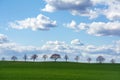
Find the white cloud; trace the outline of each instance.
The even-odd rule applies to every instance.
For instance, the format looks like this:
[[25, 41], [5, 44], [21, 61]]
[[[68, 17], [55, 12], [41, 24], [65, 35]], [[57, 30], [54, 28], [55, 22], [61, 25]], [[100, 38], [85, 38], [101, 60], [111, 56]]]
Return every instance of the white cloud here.
[[92, 20], [92, 18], [96, 18], [98, 14], [97, 11], [98, 10], [92, 9], [90, 10], [89, 8], [93, 6], [93, 4], [91, 0], [45, 0], [47, 4], [46, 5], [44, 9], [41, 10], [48, 12], [53, 12], [59, 10], [65, 10], [69, 11], [74, 15], [87, 16], [91, 18]]
[[8, 37], [3, 34], [0, 34], [0, 44], [5, 43], [10, 41], [6, 38]]
[[63, 25], [65, 26], [78, 32], [81, 30], [86, 30], [88, 28], [86, 23], [82, 23], [78, 24], [73, 20], [69, 23]]
[[99, 8], [100, 12], [99, 10], [100, 14], [107, 16], [106, 17], [107, 19], [108, 17], [108, 19], [113, 21], [118, 20], [120, 20], [120, 13], [119, 15], [120, 11], [120, 7], [119, 3], [120, 5], [120, 0], [90, 0], [92, 1], [94, 5], [99, 5], [97, 4], [104, 6], [102, 9], [101, 7]]
[[[120, 0], [45, 0], [46, 3], [48, 3], [44, 6], [46, 7], [42, 9], [43, 11], [52, 12], [59, 10], [64, 10], [62, 11], [66, 10], [69, 11], [72, 15], [87, 16], [91, 19], [96, 18], [100, 15], [105, 15], [107, 19], [108, 18], [110, 20], [120, 20], [120, 13], [119, 15], [120, 11], [120, 7], [119, 3], [120, 5]], [[99, 7], [96, 5], [100, 5]]]
[[[90, 34], [97, 36], [120, 36], [120, 22], [119, 21], [109, 22], [99, 22], [85, 23], [76, 24], [76, 23], [77, 22], [73, 21], [72, 22], [65, 25], [67, 26], [67, 27], [75, 30], [76, 31], [86, 30], [87, 33]], [[73, 22], [74, 22], [75, 25], [74, 25], [71, 26], [72, 23], [73, 25]]]
[[72, 29], [76, 29], [77, 27], [77, 23], [73, 20], [72, 19], [71, 23], [67, 24], [64, 25]]
[[[42, 10], [44, 11], [53, 12], [51, 11], [60, 10], [75, 10], [73, 9], [78, 10], [76, 9], [81, 10], [87, 10], [85, 9], [89, 7], [93, 4], [89, 1], [91, 0], [45, 0], [47, 4], [46, 5], [44, 9]], [[61, 5], [62, 5], [62, 6], [61, 7]], [[79, 8], [78, 9], [78, 7], [79, 7]]]
[[81, 45], [79, 46], [83, 45], [82, 46], [85, 44], [81, 43], [82, 42], [78, 39], [75, 39], [71, 41], [71, 44], [74, 45]]
[[72, 16], [73, 15], [86, 16], [90, 18], [88, 19], [93, 19], [98, 17], [100, 10], [98, 9], [91, 10], [87, 9], [85, 12], [81, 12], [81, 9], [80, 11], [76, 10], [70, 11], [72, 12]]
[[41, 14], [40, 14], [35, 18], [28, 18], [24, 20], [17, 21], [13, 22], [10, 23], [10, 26], [15, 29], [26, 29], [39, 30], [49, 30], [51, 28], [56, 27], [57, 23], [56, 25], [56, 21], [54, 21], [50, 20], [50, 18], [45, 16]]
[[117, 54], [120, 54], [120, 40], [116, 41], [115, 42], [115, 46], [114, 47]]
[[90, 34], [92, 34], [98, 36], [120, 36], [120, 22], [106, 22], [108, 23], [102, 22], [94, 22], [90, 24], [88, 25], [90, 25], [88, 30], [86, 31]]
[[52, 52], [51, 53], [57, 52], [60, 53], [65, 53], [66, 52], [67, 54], [70, 49], [70, 46], [65, 43], [66, 42], [58, 41], [47, 41], [46, 44], [41, 47], [42, 50], [51, 50]]
[[110, 20], [120, 20], [120, 13], [119, 15], [120, 11], [120, 0], [110, 0], [112, 1], [108, 2], [108, 8], [104, 10], [103, 9], [103, 14]]

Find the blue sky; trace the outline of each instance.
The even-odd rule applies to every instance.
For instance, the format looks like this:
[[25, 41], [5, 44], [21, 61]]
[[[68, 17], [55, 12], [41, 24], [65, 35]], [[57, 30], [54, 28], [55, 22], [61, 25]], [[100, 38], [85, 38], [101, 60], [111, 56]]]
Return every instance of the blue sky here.
[[[25, 46], [25, 49], [26, 48], [30, 46], [42, 48], [45, 45], [47, 45], [47, 42], [52, 41], [53, 44], [55, 44], [54, 48], [59, 45], [58, 44], [58, 43], [65, 42], [65, 44], [73, 47], [77, 47], [76, 46], [72, 46], [71, 42], [74, 41], [75, 43], [73, 44], [78, 44], [83, 43], [85, 48], [85, 46], [87, 46], [91, 45], [96, 46], [107, 46], [107, 49], [108, 52], [104, 53], [103, 53], [106, 49], [102, 49], [99, 53], [98, 49], [98, 53], [103, 55], [103, 54], [107, 55], [113, 46], [116, 45], [117, 47], [118, 43], [117, 45], [116, 43], [120, 42], [120, 15], [118, 14], [120, 10], [119, 5], [120, 1], [118, 0], [110, 0], [112, 1], [106, 0], [107, 1], [101, 0], [69, 0], [71, 1], [63, 0], [0, 0], [0, 34], [2, 35], [1, 39], [2, 41], [4, 37], [6, 39], [10, 42], [6, 44], [15, 43], [15, 45], [18, 45]], [[81, 49], [81, 52], [76, 52], [76, 56], [79, 53], [80, 54], [87, 54], [91, 53], [93, 56], [92, 52], [87, 51], [83, 51], [83, 53]], [[115, 50], [112, 51], [117, 54], [120, 52], [120, 48], [118, 46], [118, 51], [114, 52]], [[97, 53], [97, 52], [96, 48], [93, 53]], [[10, 51], [14, 51], [11, 47]], [[59, 50], [54, 50], [57, 51], [62, 54]], [[4, 51], [1, 47], [1, 52]], [[6, 53], [8, 57], [10, 54]], [[109, 55], [113, 57], [112, 53]], [[79, 45], [78, 49], [81, 48]], [[17, 53], [17, 49], [16, 51], [15, 55]], [[3, 52], [1, 54], [4, 56]], [[23, 52], [24, 55], [24, 49], [22, 52]], [[41, 51], [41, 49], [37, 51]], [[69, 54], [68, 51], [67, 54]], [[42, 21], [44, 22], [39, 22]], [[5, 43], [1, 44], [2, 45]], [[29, 55], [29, 50], [28, 53]]]

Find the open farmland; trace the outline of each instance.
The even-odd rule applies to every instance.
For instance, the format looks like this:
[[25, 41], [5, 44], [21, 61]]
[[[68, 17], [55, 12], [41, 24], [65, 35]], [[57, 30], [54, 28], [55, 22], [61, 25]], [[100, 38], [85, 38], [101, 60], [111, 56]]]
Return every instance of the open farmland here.
[[91, 64], [77, 63], [67, 62], [69, 63], [63, 62], [0, 62], [0, 79], [3, 80], [120, 80], [120, 64]]

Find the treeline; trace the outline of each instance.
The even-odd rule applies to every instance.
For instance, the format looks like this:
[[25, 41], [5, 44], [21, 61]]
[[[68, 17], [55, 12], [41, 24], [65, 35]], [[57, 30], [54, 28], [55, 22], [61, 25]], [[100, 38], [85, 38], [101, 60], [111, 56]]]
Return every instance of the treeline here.
[[[45, 62], [47, 59], [48, 58], [49, 58], [53, 60], [56, 62], [57, 60], [62, 58], [61, 55], [59, 54], [53, 54], [49, 57], [47, 56], [49, 55], [43, 55], [42, 58]], [[98, 56], [96, 59], [96, 62], [99, 63], [103, 63], [105, 60], [106, 59], [102, 56]], [[38, 55], [36, 54], [32, 54], [34, 55], [30, 56], [30, 59], [34, 61], [35, 62], [38, 57]], [[68, 54], [67, 56], [66, 54], [63, 58], [65, 61], [66, 62], [68, 62], [69, 58]], [[26, 54], [23, 56], [24, 61], [27, 62], [29, 58], [28, 57]], [[18, 60], [17, 56], [12, 56], [11, 59], [13, 61], [17, 61]], [[75, 56], [74, 60], [77, 62], [79, 62], [80, 58], [79, 56]], [[91, 63], [92, 59], [92, 58], [89, 57], [86, 59], [88, 63]], [[111, 63], [115, 63], [115, 59], [111, 59], [110, 62]], [[6, 61], [6, 58], [4, 57], [3, 56], [1, 60], [3, 61]]]

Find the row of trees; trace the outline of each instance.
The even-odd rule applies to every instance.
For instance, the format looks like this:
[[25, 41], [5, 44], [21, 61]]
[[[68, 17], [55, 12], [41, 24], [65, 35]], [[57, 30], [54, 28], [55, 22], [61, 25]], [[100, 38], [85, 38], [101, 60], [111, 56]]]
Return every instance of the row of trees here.
[[[56, 63], [57, 59], [60, 59], [62, 57], [58, 54], [52, 54], [50, 57], [50, 59], [53, 59]], [[101, 63], [103, 63], [105, 60], [106, 59], [102, 56], [98, 56], [96, 59], [96, 62]], [[38, 58], [38, 55], [34, 54], [35, 55], [32, 55], [30, 59], [34, 61]], [[24, 61], [26, 62], [28, 60], [28, 56], [25, 54], [23, 57]], [[11, 60], [16, 61], [18, 58], [16, 56], [12, 56], [11, 59]], [[74, 58], [76, 62], [78, 62], [80, 58], [79, 56], [75, 56], [75, 58]], [[48, 57], [47, 55], [43, 55], [42, 57], [44, 60], [45, 62]], [[65, 55], [64, 58], [66, 62], [67, 62], [69, 58], [68, 55]], [[90, 58], [87, 58], [88, 63], [90, 63], [92, 60], [92, 58], [88, 57]], [[111, 63], [115, 63], [115, 59], [111, 59], [110, 61]], [[5, 61], [5, 58], [3, 56], [2, 60]]]

